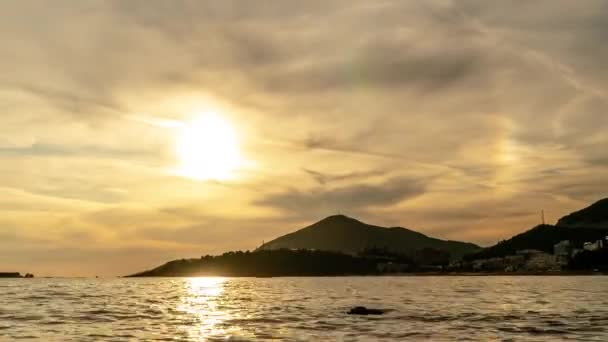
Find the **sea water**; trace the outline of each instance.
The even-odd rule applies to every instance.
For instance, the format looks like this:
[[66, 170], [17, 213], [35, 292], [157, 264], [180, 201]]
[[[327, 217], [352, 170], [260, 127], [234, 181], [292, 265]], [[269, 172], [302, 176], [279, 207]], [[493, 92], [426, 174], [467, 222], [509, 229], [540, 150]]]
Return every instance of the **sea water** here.
[[[541, 276], [404, 277], [203, 278], [77, 279], [0, 279], [0, 340], [86, 341], [249, 341], [277, 340], [294, 341], [433, 341], [608, 341], [608, 277], [581, 276], [577, 277]], [[354, 305], [388, 310], [382, 316], [352, 316], [345, 313]]]

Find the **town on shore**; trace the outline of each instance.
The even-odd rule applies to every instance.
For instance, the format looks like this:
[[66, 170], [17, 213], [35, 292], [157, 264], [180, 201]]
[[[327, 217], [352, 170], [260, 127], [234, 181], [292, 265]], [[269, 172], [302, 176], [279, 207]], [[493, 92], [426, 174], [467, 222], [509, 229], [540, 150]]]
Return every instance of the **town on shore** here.
[[469, 270], [475, 272], [503, 272], [507, 273], [516, 272], [531, 272], [536, 275], [539, 272], [571, 272], [575, 274], [586, 271], [599, 272], [603, 272], [607, 270], [605, 264], [608, 253], [608, 235], [603, 240], [599, 239], [594, 242], [584, 242], [582, 246], [574, 244], [569, 240], [564, 240], [554, 245], [553, 253], [549, 253], [536, 249], [525, 249], [516, 251], [515, 254], [507, 255], [503, 257], [497, 257], [468, 261], [466, 260], [448, 265], [447, 270]]

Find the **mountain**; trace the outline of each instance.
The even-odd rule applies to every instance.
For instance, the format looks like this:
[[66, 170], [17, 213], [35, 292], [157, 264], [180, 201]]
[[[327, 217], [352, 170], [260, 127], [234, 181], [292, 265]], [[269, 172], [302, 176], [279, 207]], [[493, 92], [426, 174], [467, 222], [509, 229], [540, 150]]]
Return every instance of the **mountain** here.
[[596, 202], [588, 207], [570, 214], [562, 218], [558, 221], [557, 226], [562, 227], [578, 227], [597, 228], [608, 229], [608, 198], [605, 198]]
[[532, 249], [543, 251], [547, 253], [553, 253], [553, 246], [559, 242], [565, 240], [570, 240], [573, 246], [581, 249], [585, 242], [593, 242], [597, 240], [604, 239], [608, 234], [608, 199], [603, 199], [586, 208], [570, 214], [560, 219], [556, 225], [540, 225], [490, 247], [481, 250], [465, 257], [470, 260], [483, 259], [512, 255], [521, 250]]
[[539, 225], [523, 233], [517, 235], [507, 240], [500, 242], [493, 246], [481, 250], [473, 254], [465, 256], [465, 259], [473, 260], [478, 259], [485, 259], [497, 257], [504, 257], [510, 255], [514, 255], [518, 251], [529, 249], [539, 250], [548, 253], [552, 254], [554, 245], [565, 240], [570, 240], [573, 245], [580, 249], [585, 242], [599, 240], [604, 238], [607, 230], [595, 228], [587, 228], [581, 227], [577, 228], [546, 225]]
[[[464, 257], [465, 261], [503, 257], [515, 254], [519, 251], [532, 249], [552, 253], [554, 245], [568, 239], [575, 248], [580, 248], [585, 242], [603, 239], [608, 235], [608, 199], [603, 199], [586, 208], [568, 215], [558, 221], [557, 225], [540, 225], [490, 247], [482, 249], [471, 243], [441, 240], [407, 229], [398, 227], [386, 228], [367, 224], [343, 215], [330, 216], [314, 224], [266, 243], [253, 252], [230, 252], [217, 256], [205, 256], [198, 259], [184, 259], [172, 261], [153, 269], [132, 276], [194, 276], [211, 275], [234, 276], [287, 276], [302, 275], [313, 276], [336, 275], [370, 275], [397, 272], [435, 271], [441, 266], [446, 266], [449, 261]], [[571, 269], [604, 269], [608, 264], [608, 252], [604, 249], [594, 252], [583, 251], [580, 258], [573, 260]]]
[[153, 269], [132, 275], [134, 277], [161, 276], [302, 276], [370, 275], [396, 272], [435, 270], [442, 265], [446, 265], [449, 261], [480, 249], [475, 244], [453, 241], [448, 241], [432, 238], [420, 233], [403, 228], [386, 228], [370, 225], [342, 215], [335, 215], [327, 218], [307, 227], [269, 242], [252, 252], [229, 252], [216, 256], [206, 256], [196, 259], [183, 259], [171, 261]]
[[350, 254], [358, 254], [365, 250], [375, 248], [385, 249], [390, 252], [412, 255], [419, 251], [426, 249], [435, 249], [449, 253], [452, 259], [461, 257], [466, 254], [476, 251], [479, 247], [471, 243], [441, 240], [427, 236], [421, 233], [400, 227], [386, 228], [367, 224], [343, 215], [334, 215], [326, 218], [314, 224], [266, 243], [259, 248], [263, 250], [288, 249], [310, 249], [334, 251]]

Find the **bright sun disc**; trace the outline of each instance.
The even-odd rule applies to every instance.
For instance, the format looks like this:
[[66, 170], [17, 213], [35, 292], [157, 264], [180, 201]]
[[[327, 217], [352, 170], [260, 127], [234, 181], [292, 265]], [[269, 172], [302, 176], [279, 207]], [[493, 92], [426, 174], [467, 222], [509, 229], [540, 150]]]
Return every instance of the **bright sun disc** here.
[[205, 113], [182, 128], [177, 143], [177, 155], [180, 164], [178, 172], [181, 176], [199, 180], [225, 180], [233, 177], [233, 173], [240, 163], [241, 159], [236, 133], [229, 123], [219, 116], [213, 113]]

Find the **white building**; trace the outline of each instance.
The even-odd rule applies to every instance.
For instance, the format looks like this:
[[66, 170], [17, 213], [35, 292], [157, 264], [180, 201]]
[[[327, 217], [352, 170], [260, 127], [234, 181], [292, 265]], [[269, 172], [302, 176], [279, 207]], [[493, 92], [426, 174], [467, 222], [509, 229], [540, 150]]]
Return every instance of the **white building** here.
[[595, 251], [603, 248], [604, 246], [604, 240], [597, 240], [597, 241], [593, 243], [591, 242], [585, 242], [583, 248], [588, 251]]

